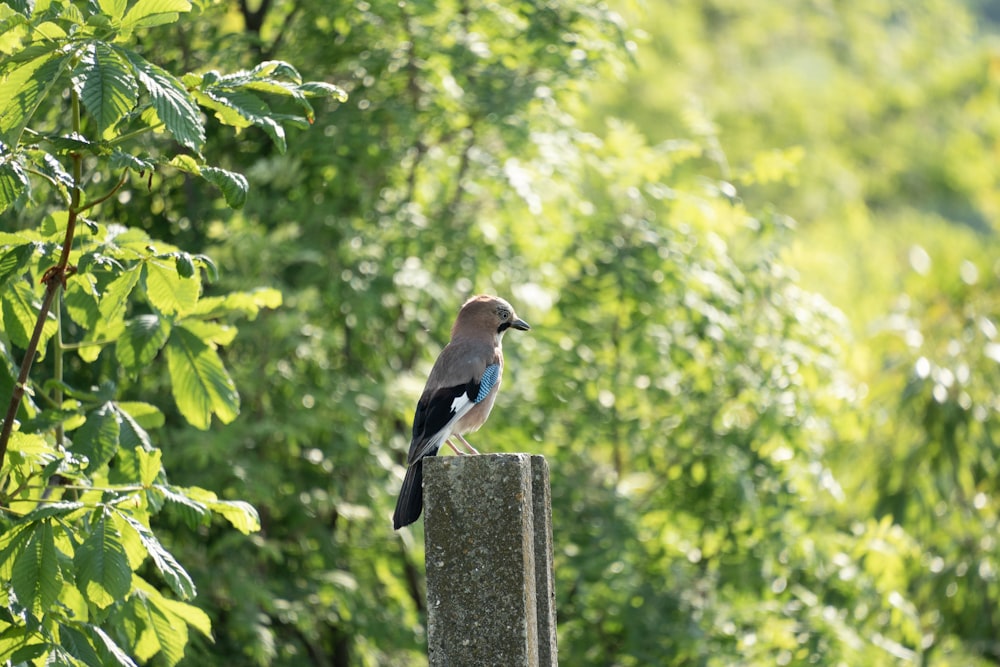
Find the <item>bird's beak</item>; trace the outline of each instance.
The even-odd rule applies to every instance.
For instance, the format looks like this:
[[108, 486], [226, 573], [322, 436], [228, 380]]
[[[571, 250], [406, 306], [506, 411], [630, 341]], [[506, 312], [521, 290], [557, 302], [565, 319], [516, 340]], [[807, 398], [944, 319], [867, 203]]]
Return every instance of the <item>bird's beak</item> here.
[[524, 331], [530, 330], [530, 325], [523, 320], [518, 318], [514, 320], [511, 324], [512, 328]]

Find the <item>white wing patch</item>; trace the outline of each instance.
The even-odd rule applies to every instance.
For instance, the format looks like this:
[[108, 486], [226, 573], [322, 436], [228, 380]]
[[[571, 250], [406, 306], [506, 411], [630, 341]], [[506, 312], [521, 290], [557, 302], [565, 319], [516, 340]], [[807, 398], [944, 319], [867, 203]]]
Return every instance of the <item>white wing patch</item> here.
[[473, 403], [469, 398], [467, 394], [463, 392], [463, 393], [453, 399], [451, 407], [451, 411], [454, 415], [453, 419], [461, 416], [470, 409]]

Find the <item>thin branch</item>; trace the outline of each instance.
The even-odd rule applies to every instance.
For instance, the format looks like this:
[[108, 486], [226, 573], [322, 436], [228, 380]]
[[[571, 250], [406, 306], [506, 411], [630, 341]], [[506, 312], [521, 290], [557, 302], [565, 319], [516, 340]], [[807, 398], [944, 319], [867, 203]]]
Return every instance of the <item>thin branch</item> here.
[[118, 182], [113, 186], [109, 192], [102, 196], [77, 209], [78, 214], [88, 210], [102, 203], [110, 198], [119, 190], [123, 187], [127, 180], [129, 172], [125, 170]]
[[[66, 277], [74, 270], [68, 265], [76, 224], [78, 218], [81, 193], [80, 184], [82, 180], [82, 156], [78, 153], [72, 153], [74, 184], [63, 245], [58, 263], [46, 271], [42, 279], [46, 287], [42, 303], [14, 387], [0, 434], [0, 469], [4, 463], [15, 420], [29, 380], [29, 376], [45, 324], [53, 302], [60, 289], [65, 283]], [[72, 115], [74, 132], [79, 133], [80, 127], [80, 108], [79, 99], [74, 90], [71, 97]]]

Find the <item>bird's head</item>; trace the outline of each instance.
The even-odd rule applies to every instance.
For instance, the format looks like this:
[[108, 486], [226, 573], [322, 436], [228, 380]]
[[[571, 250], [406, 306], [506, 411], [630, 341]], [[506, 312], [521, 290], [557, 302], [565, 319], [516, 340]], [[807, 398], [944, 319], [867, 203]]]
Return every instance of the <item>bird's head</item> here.
[[526, 331], [530, 329], [530, 325], [517, 316], [512, 306], [505, 300], [496, 296], [480, 295], [470, 299], [462, 306], [452, 331], [453, 339], [457, 334], [468, 333], [487, 333], [499, 336], [510, 328]]

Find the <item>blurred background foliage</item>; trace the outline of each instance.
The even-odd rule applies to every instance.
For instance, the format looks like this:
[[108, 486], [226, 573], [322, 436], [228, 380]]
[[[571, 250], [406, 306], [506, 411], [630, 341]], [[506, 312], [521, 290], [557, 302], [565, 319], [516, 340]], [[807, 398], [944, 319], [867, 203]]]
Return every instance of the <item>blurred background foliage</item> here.
[[[425, 665], [422, 527], [393, 533], [389, 519], [404, 467], [412, 408], [460, 303], [473, 292], [508, 296], [534, 330], [507, 343], [509, 374], [492, 420], [474, 442], [484, 451], [531, 451], [547, 455], [552, 471], [560, 657], [566, 665], [987, 665], [1000, 663], [1000, 488], [1000, 250], [996, 223], [1000, 208], [1000, 57], [997, 3], [900, 0], [804, 2], [520, 0], [512, 2], [259, 0], [203, 2], [195, 20], [148, 34], [143, 42], [169, 70], [234, 69], [270, 57], [291, 61], [306, 77], [343, 85], [351, 98], [319, 112], [311, 130], [290, 135], [283, 155], [261, 131], [213, 127], [206, 153], [226, 156], [251, 179], [251, 201], [235, 214], [199, 183], [157, 173], [150, 189], [126, 191], [111, 217], [216, 260], [221, 291], [267, 285], [281, 289], [285, 306], [245, 325], [224, 355], [243, 397], [236, 423], [204, 433], [173, 423], [163, 447], [172, 480], [254, 503], [264, 529], [249, 538], [224, 529], [157, 531], [195, 578], [216, 639], [189, 647], [190, 665]], [[137, 396], [157, 391], [164, 381], [153, 368], [133, 386]]]

